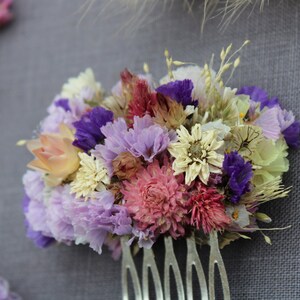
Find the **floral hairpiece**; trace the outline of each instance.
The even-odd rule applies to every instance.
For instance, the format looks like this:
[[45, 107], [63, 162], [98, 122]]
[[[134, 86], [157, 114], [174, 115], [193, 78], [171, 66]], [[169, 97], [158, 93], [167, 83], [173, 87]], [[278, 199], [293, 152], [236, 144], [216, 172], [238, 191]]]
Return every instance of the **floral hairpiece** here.
[[[193, 265], [197, 267], [203, 299], [214, 299], [214, 264], [218, 263], [226, 300], [230, 297], [226, 273], [219, 249], [240, 238], [250, 239], [250, 233], [259, 231], [270, 245], [272, 240], [263, 232], [275, 228], [263, 229], [258, 222], [271, 223], [271, 218], [260, 210], [260, 204], [287, 196], [290, 189], [282, 186], [282, 175], [289, 170], [288, 148], [299, 148], [300, 124], [291, 112], [284, 109], [277, 98], [270, 98], [264, 90], [255, 86], [245, 86], [239, 89], [228, 88], [222, 79], [229, 72], [229, 79], [240, 62], [239, 52], [246, 43], [232, 54], [232, 45], [221, 51], [219, 71], [214, 72], [212, 62], [201, 67], [173, 60], [169, 53], [165, 52], [168, 74], [156, 84], [149, 73], [149, 67], [144, 65], [146, 75], [136, 75], [125, 69], [121, 74], [121, 79], [113, 88], [110, 95], [105, 94], [100, 83], [96, 82], [92, 70], [88, 69], [77, 77], [69, 79], [48, 109], [48, 115], [40, 124], [37, 136], [34, 140], [18, 142], [26, 145], [35, 158], [27, 165], [33, 171], [27, 171], [23, 178], [25, 188], [24, 209], [27, 227], [27, 234], [39, 247], [46, 247], [55, 241], [67, 244], [87, 244], [100, 254], [104, 243], [111, 249], [114, 258], [118, 258], [123, 250], [123, 283], [124, 299], [127, 295], [127, 270], [131, 271], [136, 295], [147, 299], [148, 286], [144, 281], [142, 293], [129, 246], [144, 248], [144, 265], [152, 270], [157, 295], [163, 295], [161, 283], [151, 247], [161, 235], [165, 237], [166, 252], [165, 269], [174, 268], [178, 293], [184, 297], [183, 284], [172, 247], [172, 239], [186, 238], [188, 245], [187, 267]], [[198, 244], [210, 244], [211, 250], [208, 293], [205, 278], [194, 242]], [[169, 272], [165, 270], [164, 295], [169, 295]], [[191, 286], [191, 273], [187, 272], [187, 286]]]

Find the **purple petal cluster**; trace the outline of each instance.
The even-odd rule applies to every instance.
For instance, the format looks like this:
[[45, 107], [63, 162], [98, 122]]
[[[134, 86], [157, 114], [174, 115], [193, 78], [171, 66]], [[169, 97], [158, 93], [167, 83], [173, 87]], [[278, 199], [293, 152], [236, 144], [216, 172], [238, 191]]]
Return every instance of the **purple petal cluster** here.
[[140, 248], [143, 248], [150, 249], [153, 245], [156, 239], [154, 232], [149, 229], [143, 230], [139, 230], [138, 228], [134, 227], [132, 231], [132, 237], [128, 242], [129, 247], [137, 237], [138, 241], [138, 244]]
[[60, 242], [70, 245], [73, 240], [74, 242], [74, 230], [71, 218], [68, 214], [67, 208], [71, 205], [76, 201], [75, 197], [70, 192], [68, 186], [58, 186], [52, 190], [47, 201], [46, 220], [49, 228], [54, 239]]
[[256, 102], [260, 102], [260, 108], [262, 109], [265, 107], [271, 108], [275, 106], [279, 105], [279, 100], [277, 97], [271, 98], [269, 98], [267, 92], [261, 88], [256, 86], [245, 86], [238, 90], [237, 94], [240, 94], [249, 95], [250, 99]]
[[300, 123], [297, 121], [296, 121], [293, 123], [287, 128], [282, 132], [286, 141], [289, 146], [295, 148], [299, 148], [300, 146]]
[[228, 188], [229, 200], [233, 203], [237, 204], [240, 200], [241, 196], [250, 190], [250, 181], [253, 175], [252, 166], [250, 162], [245, 162], [242, 156], [241, 156], [235, 151], [225, 154], [223, 165], [223, 172], [225, 179], [225, 185], [226, 183]]
[[152, 162], [155, 156], [165, 150], [169, 144], [175, 137], [174, 133], [169, 133], [167, 129], [155, 124], [150, 116], [146, 115], [142, 118], [134, 117], [133, 128], [128, 129], [127, 125], [124, 119], [120, 118], [113, 123], [109, 123], [101, 128], [101, 130], [105, 137], [105, 144], [96, 146], [92, 154], [105, 160], [111, 175], [112, 173], [112, 162], [121, 152], [129, 152], [136, 157], [143, 157], [145, 161]]
[[17, 294], [11, 291], [10, 292], [10, 287], [8, 281], [5, 279], [1, 277], [0, 278], [0, 300], [21, 300], [22, 298]]
[[157, 92], [171, 98], [179, 103], [180, 103], [185, 107], [188, 105], [192, 105], [196, 106], [198, 105], [198, 101], [193, 101], [192, 96], [192, 92], [194, 87], [193, 83], [190, 79], [186, 79], [184, 80], [180, 80], [172, 81], [166, 84], [162, 85], [156, 89]]
[[263, 110], [259, 118], [255, 122], [256, 125], [261, 127], [265, 136], [269, 138], [277, 140], [282, 133], [287, 143], [290, 147], [296, 148], [300, 148], [300, 123], [296, 121], [294, 116], [292, 112], [281, 108], [278, 97], [275, 97], [270, 99], [266, 91], [256, 86], [243, 86], [236, 94], [244, 94], [250, 96], [251, 101], [260, 102], [260, 108], [262, 111], [265, 107], [269, 109]]
[[[55, 240], [69, 245], [74, 241], [77, 243], [88, 243], [90, 247], [100, 254], [102, 250], [102, 245], [106, 240], [109, 233], [117, 235], [123, 235], [130, 234], [132, 230], [131, 225], [132, 221], [125, 206], [118, 205], [114, 205], [114, 198], [113, 194], [107, 191], [96, 193], [96, 198], [90, 201], [75, 198], [75, 195], [71, 194], [69, 185], [59, 186], [48, 191], [47, 202], [47, 207], [44, 203], [43, 194], [44, 188], [39, 172], [28, 171], [24, 176], [25, 191], [32, 196], [36, 193], [36, 197], [31, 198], [26, 195], [24, 199], [24, 213], [26, 217], [27, 231], [27, 236], [34, 241], [37, 246], [41, 247], [45, 247], [49, 245]], [[118, 256], [118, 251], [115, 251], [115, 255]]]
[[[36, 246], [40, 248], [45, 248], [47, 247], [54, 242], [54, 239], [51, 237], [46, 236], [40, 231], [35, 231], [27, 219], [25, 219], [26, 236], [33, 241]], [[23, 199], [23, 211], [25, 215], [28, 213], [28, 209], [30, 201], [31, 201], [26, 193]]]
[[84, 98], [87, 90], [83, 90], [80, 97], [72, 99], [71, 100], [58, 98], [54, 99], [53, 103], [49, 106], [48, 111], [48, 115], [41, 123], [41, 132], [54, 133], [59, 132], [59, 127], [61, 123], [66, 124], [69, 128], [73, 129], [73, 123], [81, 119], [82, 115], [86, 113], [89, 107], [85, 102]]
[[132, 221], [125, 207], [118, 205], [114, 205], [114, 197], [109, 191], [98, 192], [97, 199], [90, 201], [75, 201], [74, 205], [70, 208], [69, 213], [73, 223], [76, 243], [88, 243], [92, 249], [101, 254], [102, 250], [102, 246], [107, 237], [108, 233], [119, 235], [131, 234], [132, 229], [131, 225]]
[[83, 115], [79, 121], [73, 123], [74, 128], [75, 126], [76, 131], [75, 135], [76, 139], [73, 143], [73, 145], [87, 152], [95, 147], [104, 137], [100, 130], [102, 126], [104, 126], [107, 122], [111, 122], [113, 119], [113, 114], [112, 112], [101, 107], [95, 107], [90, 111]]
[[69, 104], [69, 100], [67, 99], [59, 99], [55, 101], [54, 104], [56, 107], [60, 107], [63, 108], [67, 113], [67, 111], [71, 111], [70, 105]]
[[25, 217], [25, 225], [27, 233], [27, 237], [33, 241], [37, 247], [43, 248], [49, 246], [54, 240], [52, 236], [49, 228], [46, 223], [46, 208], [43, 202], [43, 196], [44, 184], [41, 177], [40, 173], [32, 171], [27, 171], [23, 178], [23, 182], [25, 189], [25, 195], [23, 199], [23, 210]]

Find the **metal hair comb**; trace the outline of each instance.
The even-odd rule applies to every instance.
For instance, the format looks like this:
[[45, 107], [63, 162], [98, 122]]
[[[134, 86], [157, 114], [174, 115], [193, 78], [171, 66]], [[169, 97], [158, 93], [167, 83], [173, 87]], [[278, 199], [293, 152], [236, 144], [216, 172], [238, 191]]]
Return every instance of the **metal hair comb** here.
[[133, 285], [134, 294], [136, 300], [149, 300], [149, 272], [152, 273], [156, 299], [161, 300], [167, 300], [171, 299], [170, 284], [170, 272], [173, 271], [176, 285], [176, 289], [179, 300], [193, 300], [193, 290], [192, 271], [194, 266], [196, 271], [200, 288], [201, 300], [215, 300], [215, 265], [217, 265], [219, 270], [222, 286], [224, 300], [230, 300], [230, 291], [225, 267], [219, 250], [217, 232], [213, 231], [210, 235], [209, 241], [210, 247], [209, 267], [208, 278], [208, 286], [199, 255], [196, 246], [195, 240], [193, 236], [186, 239], [187, 247], [186, 273], [185, 284], [185, 288], [173, 247], [173, 242], [171, 237], [164, 237], [165, 252], [164, 265], [164, 279], [162, 285], [157, 265], [155, 261], [153, 249], [144, 249], [143, 255], [142, 278], [142, 287], [139, 279], [138, 274], [130, 249], [125, 238], [121, 240], [123, 253], [122, 262], [122, 280], [123, 300], [129, 300], [129, 295], [128, 288], [129, 284], [128, 279], [128, 274], [130, 274]]

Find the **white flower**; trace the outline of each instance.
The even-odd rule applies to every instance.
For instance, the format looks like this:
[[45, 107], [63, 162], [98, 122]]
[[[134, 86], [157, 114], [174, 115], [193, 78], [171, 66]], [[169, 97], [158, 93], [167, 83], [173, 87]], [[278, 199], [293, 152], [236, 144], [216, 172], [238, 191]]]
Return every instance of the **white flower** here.
[[[175, 80], [180, 80], [189, 79], [193, 82], [194, 88], [192, 94], [192, 96], [193, 100], [197, 100], [200, 102], [205, 102], [206, 98], [206, 92], [205, 77], [203, 74], [203, 68], [193, 65], [195, 66], [188, 66], [180, 67], [173, 71], [172, 72], [173, 75]], [[167, 75], [160, 80], [160, 84], [165, 84], [171, 81], [168, 75]], [[211, 69], [212, 76], [215, 76], [215, 72]]]
[[74, 180], [71, 184], [71, 193], [76, 193], [76, 198], [83, 197], [86, 199], [95, 195], [95, 191], [99, 191], [106, 190], [106, 185], [110, 184], [110, 178], [109, 180], [108, 172], [102, 160], [96, 158], [85, 153], [78, 153], [81, 160], [80, 163], [81, 166], [77, 172]]
[[170, 145], [168, 149], [171, 154], [175, 159], [173, 163], [173, 168], [175, 172], [175, 175], [185, 172], [185, 180], [186, 184], [190, 184], [198, 176], [201, 181], [205, 184], [207, 184], [210, 174], [211, 173], [221, 173], [221, 169], [224, 156], [225, 155], [215, 152], [223, 146], [224, 142], [218, 139], [218, 130], [211, 130], [203, 131], [200, 124], [196, 124], [191, 128], [191, 135], [183, 125], [176, 131], [178, 135], [178, 141]]
[[249, 225], [250, 225], [250, 221], [249, 217], [251, 214], [252, 213], [248, 212], [245, 206], [246, 205], [239, 205], [237, 206], [230, 206], [226, 207], [226, 213], [231, 219], [233, 223], [233, 224], [237, 225], [241, 228], [243, 228]]
[[94, 74], [92, 70], [93, 69], [88, 68], [84, 72], [80, 73], [77, 77], [71, 78], [68, 81], [68, 82], [63, 85], [62, 90], [60, 95], [63, 99], [64, 98], [72, 99], [79, 96], [84, 88], [85, 88], [89, 89], [94, 95], [94, 96], [98, 98], [102, 98], [103, 90], [100, 83], [96, 81]]
[[203, 132], [211, 130], [217, 130], [218, 132], [218, 137], [222, 140], [229, 134], [230, 130], [231, 130], [229, 126], [224, 125], [221, 120], [216, 120], [218, 121], [211, 122], [205, 123], [207, 124], [202, 125], [202, 130]]

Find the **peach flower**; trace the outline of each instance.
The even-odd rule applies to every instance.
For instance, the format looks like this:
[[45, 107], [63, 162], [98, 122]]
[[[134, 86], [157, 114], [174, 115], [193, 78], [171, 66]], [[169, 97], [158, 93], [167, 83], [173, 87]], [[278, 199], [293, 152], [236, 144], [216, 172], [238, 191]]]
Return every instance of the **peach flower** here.
[[35, 157], [28, 165], [28, 167], [42, 172], [46, 174], [45, 179], [47, 185], [52, 186], [58, 185], [70, 175], [78, 169], [80, 161], [78, 155], [79, 149], [73, 146], [74, 136], [68, 127], [61, 123], [60, 128], [60, 133], [44, 133], [40, 135], [38, 139], [31, 140], [27, 142], [27, 147], [29, 150]]

